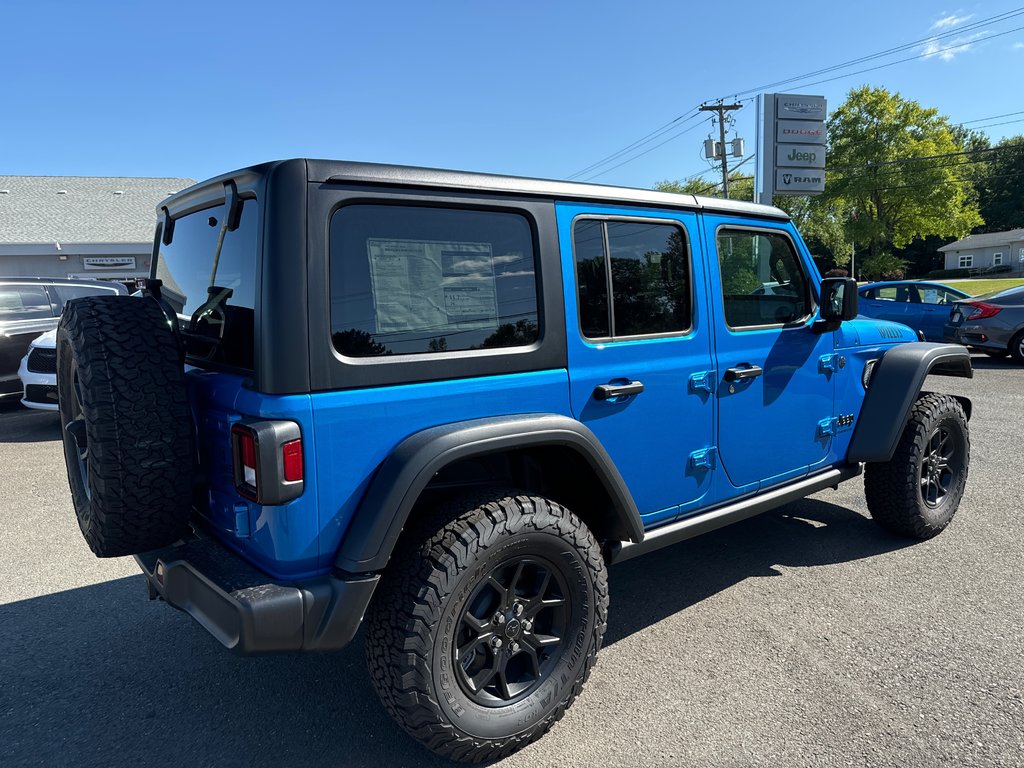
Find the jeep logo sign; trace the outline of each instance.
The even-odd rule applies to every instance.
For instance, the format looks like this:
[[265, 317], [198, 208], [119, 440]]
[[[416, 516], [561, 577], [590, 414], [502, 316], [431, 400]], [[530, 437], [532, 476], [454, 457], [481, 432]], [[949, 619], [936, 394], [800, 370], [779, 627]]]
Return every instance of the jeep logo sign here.
[[797, 193], [820, 192], [824, 190], [825, 182], [825, 172], [817, 170], [800, 171], [796, 169], [792, 170], [780, 170], [776, 172], [776, 179], [775, 190], [782, 193]]
[[817, 145], [797, 144], [776, 144], [776, 167], [815, 168], [825, 168], [825, 147]]

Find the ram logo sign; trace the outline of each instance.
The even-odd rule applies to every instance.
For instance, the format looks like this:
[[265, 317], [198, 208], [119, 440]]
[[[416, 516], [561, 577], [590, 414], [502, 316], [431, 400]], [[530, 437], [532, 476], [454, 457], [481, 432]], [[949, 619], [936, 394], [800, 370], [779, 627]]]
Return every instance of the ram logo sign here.
[[779, 193], [804, 194], [823, 191], [825, 182], [825, 172], [818, 171], [777, 170], [775, 180], [775, 191]]

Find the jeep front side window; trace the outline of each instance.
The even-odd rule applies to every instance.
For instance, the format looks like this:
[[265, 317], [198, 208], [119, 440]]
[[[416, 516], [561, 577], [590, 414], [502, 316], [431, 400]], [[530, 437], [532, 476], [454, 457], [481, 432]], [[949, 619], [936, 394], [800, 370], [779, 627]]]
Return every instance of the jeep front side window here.
[[334, 349], [345, 356], [357, 357], [448, 352], [531, 345], [539, 339], [539, 314], [533, 231], [527, 218], [519, 213], [391, 205], [352, 204], [341, 208], [332, 216], [330, 236], [331, 327]]
[[[692, 324], [691, 285], [687, 240], [683, 229], [673, 224], [644, 221], [612, 221], [581, 219], [574, 224], [574, 257], [576, 266], [580, 329], [587, 339], [635, 337], [687, 332]], [[613, 301], [608, 301], [609, 291]]]
[[730, 329], [783, 325], [799, 322], [810, 315], [811, 303], [808, 281], [790, 240], [781, 234], [723, 228], [716, 233], [725, 318]]

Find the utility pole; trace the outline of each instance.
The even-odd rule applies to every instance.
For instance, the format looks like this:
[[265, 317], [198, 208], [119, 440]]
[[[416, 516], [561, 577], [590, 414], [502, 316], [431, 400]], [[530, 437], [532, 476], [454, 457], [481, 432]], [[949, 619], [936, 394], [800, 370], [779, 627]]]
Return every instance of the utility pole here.
[[727, 164], [727, 154], [725, 140], [725, 113], [742, 108], [742, 104], [724, 104], [720, 101], [717, 105], [709, 105], [705, 104], [699, 107], [699, 111], [717, 112], [718, 116], [720, 132], [723, 186], [723, 194], [725, 199], [729, 199], [728, 169]]

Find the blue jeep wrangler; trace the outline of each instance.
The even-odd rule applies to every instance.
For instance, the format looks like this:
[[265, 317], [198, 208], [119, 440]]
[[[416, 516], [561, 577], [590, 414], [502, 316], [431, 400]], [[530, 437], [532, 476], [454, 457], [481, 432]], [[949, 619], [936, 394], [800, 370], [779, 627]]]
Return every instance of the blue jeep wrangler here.
[[251, 167], [198, 184], [167, 199], [159, 207], [150, 281], [143, 297], [90, 297], [70, 302], [58, 329], [58, 377], [69, 483], [82, 533], [97, 556], [136, 555], [152, 596], [190, 614], [224, 645], [240, 653], [338, 650], [350, 642], [364, 620], [367, 664], [383, 704], [404, 729], [439, 754], [475, 762], [505, 756], [545, 733], [580, 693], [601, 644], [608, 617], [607, 567], [864, 475], [868, 509], [881, 527], [914, 538], [934, 537], [950, 522], [962, 497], [969, 464], [969, 400], [921, 391], [927, 375], [972, 376], [964, 347], [920, 342], [904, 325], [857, 318], [857, 285], [849, 279], [822, 279], [788, 215], [772, 207], [631, 189], [349, 162], [290, 160]]

